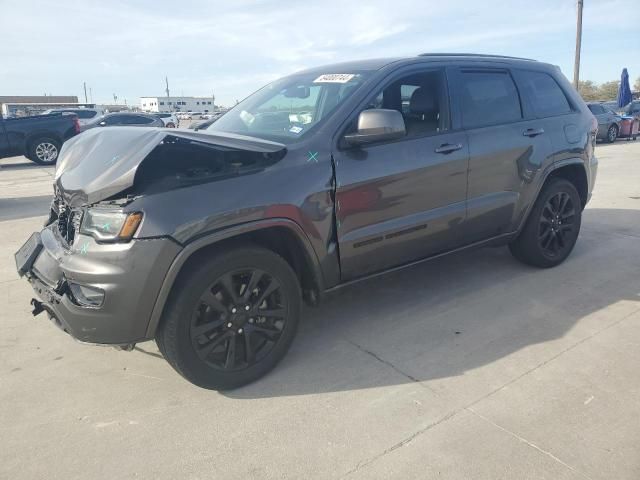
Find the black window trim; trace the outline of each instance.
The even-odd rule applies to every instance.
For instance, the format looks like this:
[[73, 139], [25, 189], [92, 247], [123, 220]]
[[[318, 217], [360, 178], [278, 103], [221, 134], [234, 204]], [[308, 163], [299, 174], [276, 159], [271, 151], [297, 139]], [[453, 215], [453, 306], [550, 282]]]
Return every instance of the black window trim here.
[[343, 139], [349, 128], [363, 110], [365, 106], [378, 96], [382, 90], [401, 78], [426, 72], [441, 71], [444, 79], [449, 113], [449, 128], [444, 131], [404, 137], [392, 140], [374, 142], [363, 145], [357, 148], [365, 148], [398, 143], [434, 137], [452, 133], [459, 132], [461, 129], [454, 129], [451, 95], [451, 83], [448, 65], [444, 64], [437, 64], [415, 63], [394, 70], [384, 77], [372, 87], [369, 87], [369, 93], [359, 102], [354, 110], [347, 116], [345, 120], [340, 126], [337, 137], [337, 149], [341, 151], [351, 150], [355, 147], [345, 145]]
[[466, 131], [516, 124], [530, 120], [527, 114], [528, 109], [517, 81], [516, 80], [511, 68], [487, 66], [488, 67], [476, 66], [458, 66], [457, 70], [456, 87], [455, 91], [459, 101], [461, 104], [462, 98], [463, 73], [494, 73], [507, 74], [511, 79], [517, 92], [521, 115], [520, 119], [503, 122], [498, 122], [476, 126], [464, 127], [464, 115], [460, 104], [460, 122], [461, 130]]

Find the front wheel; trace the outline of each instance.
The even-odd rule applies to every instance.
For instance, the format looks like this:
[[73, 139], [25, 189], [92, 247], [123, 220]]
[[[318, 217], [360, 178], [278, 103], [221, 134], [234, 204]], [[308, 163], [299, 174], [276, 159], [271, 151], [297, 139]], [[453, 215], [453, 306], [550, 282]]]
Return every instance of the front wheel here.
[[41, 137], [30, 142], [28, 152], [28, 158], [34, 162], [41, 165], [53, 165], [56, 163], [61, 146], [60, 142], [54, 139], [47, 137]]
[[209, 258], [191, 266], [175, 286], [156, 336], [156, 341], [164, 357], [186, 379], [203, 388], [223, 390], [239, 387], [260, 378], [273, 368], [284, 356], [289, 348], [297, 330], [301, 306], [301, 290], [295, 273], [284, 259], [272, 251], [256, 246], [245, 246], [221, 251]]
[[549, 181], [543, 188], [530, 213], [524, 228], [517, 238], [509, 246], [511, 253], [519, 260], [527, 264], [543, 268], [553, 267], [563, 262], [571, 252], [577, 240], [581, 224], [581, 218], [582, 206], [580, 196], [572, 183], [564, 179], [556, 178]]

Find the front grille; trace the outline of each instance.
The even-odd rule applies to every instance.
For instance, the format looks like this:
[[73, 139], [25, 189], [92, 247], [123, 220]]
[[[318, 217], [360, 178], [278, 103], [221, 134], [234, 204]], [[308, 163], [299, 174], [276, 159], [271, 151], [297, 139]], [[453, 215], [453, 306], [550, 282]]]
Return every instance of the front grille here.
[[78, 209], [72, 209], [65, 204], [63, 198], [58, 198], [54, 201], [57, 206], [58, 228], [60, 234], [62, 238], [67, 244], [68, 247], [73, 244], [76, 234], [79, 230], [82, 217], [82, 210]]

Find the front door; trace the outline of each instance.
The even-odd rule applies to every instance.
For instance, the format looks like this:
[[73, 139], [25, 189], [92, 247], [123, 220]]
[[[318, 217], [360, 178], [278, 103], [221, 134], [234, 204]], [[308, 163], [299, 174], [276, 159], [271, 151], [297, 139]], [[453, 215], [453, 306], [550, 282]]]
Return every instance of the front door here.
[[466, 134], [451, 130], [450, 114], [446, 76], [443, 69], [413, 70], [397, 73], [355, 113], [368, 108], [385, 108], [399, 110], [403, 115], [407, 131], [406, 137], [396, 141], [335, 150], [334, 155], [336, 173], [336, 214], [342, 281], [423, 258], [460, 244], [465, 212], [468, 154]]

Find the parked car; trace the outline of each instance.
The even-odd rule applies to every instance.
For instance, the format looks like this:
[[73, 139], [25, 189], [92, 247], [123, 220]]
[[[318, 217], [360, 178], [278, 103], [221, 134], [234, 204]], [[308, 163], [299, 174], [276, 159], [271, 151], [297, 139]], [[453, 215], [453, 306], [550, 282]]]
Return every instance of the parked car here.
[[203, 130], [207, 128], [215, 122], [222, 114], [212, 114], [209, 119], [199, 121], [191, 123], [188, 128], [194, 130], [198, 131], [199, 130]]
[[170, 128], [176, 128], [180, 122], [174, 113], [154, 113], [150, 115], [152, 115], [160, 119], [163, 123], [165, 127]]
[[[402, 59], [358, 61], [311, 69], [279, 80], [249, 96], [203, 132], [141, 128], [93, 129], [67, 143], [56, 172], [55, 197], [48, 226], [31, 236], [15, 256], [18, 271], [35, 289], [34, 312], [47, 311], [57, 325], [81, 341], [113, 345], [130, 350], [136, 342], [155, 339], [164, 357], [186, 379], [205, 388], [230, 389], [263, 377], [286, 354], [298, 326], [302, 303], [316, 304], [329, 292], [366, 278], [457, 251], [488, 245], [507, 245], [518, 260], [540, 268], [555, 267], [568, 257], [578, 238], [582, 212], [591, 195], [598, 165], [594, 153], [597, 123], [588, 108], [557, 67], [531, 60], [483, 55], [432, 54]], [[301, 122], [295, 111], [307, 112]]]
[[77, 116], [80, 125], [84, 125], [101, 114], [100, 110], [89, 108], [60, 108], [58, 109], [51, 109], [47, 110], [42, 113], [43, 115], [60, 114], [73, 114]]
[[609, 143], [613, 143], [619, 135], [622, 117], [599, 103], [588, 103], [587, 106], [598, 122], [598, 129], [597, 138], [608, 142]]
[[82, 126], [80, 131], [83, 131], [98, 127], [123, 126], [152, 127], [164, 127], [165, 125], [161, 119], [149, 114], [124, 112], [116, 112], [103, 115]]
[[43, 165], [52, 165], [56, 163], [62, 144], [81, 131], [77, 115], [42, 115], [5, 119], [0, 114], [0, 158], [18, 155], [23, 155], [36, 163]]
[[640, 100], [636, 100], [629, 103], [623, 110], [626, 115], [632, 116], [638, 118], [640, 118]]
[[617, 102], [615, 101], [607, 101], [603, 102], [600, 102], [600, 105], [616, 114], [620, 114], [623, 110], [623, 108], [618, 107]]

